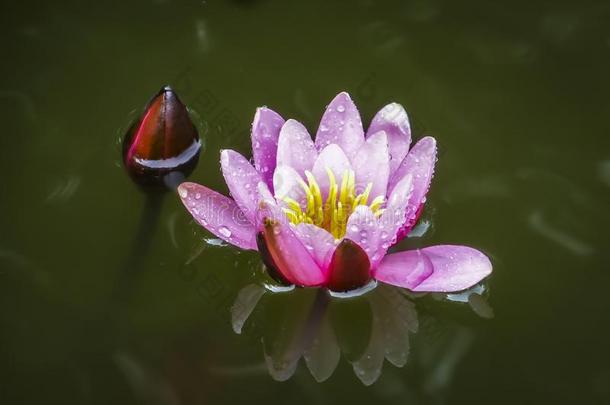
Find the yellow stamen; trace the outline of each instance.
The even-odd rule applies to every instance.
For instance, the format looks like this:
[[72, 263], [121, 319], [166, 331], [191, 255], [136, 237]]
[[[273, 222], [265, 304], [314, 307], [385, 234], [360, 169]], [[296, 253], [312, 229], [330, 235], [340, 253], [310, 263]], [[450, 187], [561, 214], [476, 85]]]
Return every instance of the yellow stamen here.
[[283, 208], [283, 210], [289, 218], [290, 222], [295, 223], [299, 223], [300, 221], [300, 219], [295, 212], [288, 208]]
[[384, 197], [380, 195], [373, 199], [373, 200], [370, 205], [371, 210], [374, 212], [376, 212], [381, 206], [385, 201]]
[[335, 175], [331, 169], [326, 168], [329, 181], [328, 194], [324, 204], [321, 190], [317, 181], [310, 171], [305, 171], [306, 182], [301, 179], [298, 180], [305, 193], [305, 200], [302, 205], [290, 197], [282, 197], [286, 204], [284, 211], [292, 224], [307, 223], [322, 227], [331, 233], [336, 240], [345, 236], [347, 221], [352, 212], [360, 205], [369, 206], [376, 218], [380, 217], [384, 210], [382, 207], [385, 203], [385, 198], [381, 195], [374, 198], [371, 204], [367, 204], [373, 184], [369, 183], [361, 194], [355, 194], [356, 183], [354, 170], [345, 170], [342, 174], [341, 183], [338, 184]]

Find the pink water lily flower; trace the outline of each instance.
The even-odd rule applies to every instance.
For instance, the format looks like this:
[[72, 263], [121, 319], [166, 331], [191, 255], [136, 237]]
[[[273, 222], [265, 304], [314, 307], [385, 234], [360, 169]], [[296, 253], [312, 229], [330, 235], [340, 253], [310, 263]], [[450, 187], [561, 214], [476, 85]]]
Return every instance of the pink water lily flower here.
[[384, 107], [375, 115], [365, 135], [359, 112], [348, 94], [342, 91], [327, 106], [314, 141], [301, 123], [292, 119], [286, 120], [265, 106], [257, 109], [252, 126], [253, 164], [238, 152], [226, 150], [221, 151], [221, 168], [232, 199], [196, 183], [183, 183], [177, 188], [182, 201], [195, 220], [216, 236], [242, 249], [258, 250], [271, 276], [283, 282], [301, 286], [323, 286], [333, 291], [347, 291], [364, 286], [373, 279], [415, 291], [448, 292], [469, 288], [491, 273], [491, 262], [482, 252], [466, 246], [441, 245], [389, 254], [388, 249], [407, 235], [419, 218], [433, 174], [436, 157], [436, 140], [430, 136], [424, 137], [412, 147], [409, 121], [404, 108], [395, 102]]

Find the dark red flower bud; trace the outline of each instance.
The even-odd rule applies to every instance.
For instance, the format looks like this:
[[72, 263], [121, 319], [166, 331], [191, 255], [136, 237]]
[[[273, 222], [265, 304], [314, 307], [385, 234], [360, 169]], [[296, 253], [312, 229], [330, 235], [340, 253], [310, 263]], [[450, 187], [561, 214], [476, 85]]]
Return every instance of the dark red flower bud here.
[[123, 141], [123, 160], [128, 173], [135, 182], [145, 187], [159, 188], [164, 187], [174, 188], [193, 171], [198, 161], [201, 145], [197, 130], [190, 118], [188, 110], [171, 88], [167, 86], [159, 91], [147, 104], [143, 112], [130, 127]]
[[371, 279], [370, 270], [370, 262], [366, 253], [359, 245], [349, 239], [344, 239], [337, 247], [332, 257], [329, 268], [328, 288], [332, 291], [340, 292], [344, 292], [356, 289], [362, 287], [368, 283]]

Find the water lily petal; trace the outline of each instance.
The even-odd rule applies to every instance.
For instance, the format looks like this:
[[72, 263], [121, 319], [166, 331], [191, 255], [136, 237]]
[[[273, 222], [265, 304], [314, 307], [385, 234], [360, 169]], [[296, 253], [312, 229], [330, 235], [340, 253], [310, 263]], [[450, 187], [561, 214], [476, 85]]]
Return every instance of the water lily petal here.
[[221, 166], [222, 172], [228, 187], [235, 201], [249, 220], [253, 223], [255, 222], [254, 216], [255, 216], [258, 204], [261, 199], [259, 183], [263, 183], [266, 193], [269, 193], [268, 189], [260, 174], [250, 163], [247, 159], [237, 152], [232, 150], [223, 150], [221, 153]]
[[367, 138], [366, 142], [361, 147], [353, 160], [353, 165], [355, 173], [356, 185], [356, 189], [357, 193], [364, 191], [368, 184], [372, 182], [372, 187], [370, 193], [371, 199], [380, 196], [385, 196], [390, 172], [390, 168], [388, 144], [388, 137], [384, 131], [380, 131]]
[[409, 210], [406, 227], [410, 227], [414, 224], [416, 215], [420, 207], [425, 201], [425, 197], [429, 189], [433, 175], [437, 152], [436, 141], [433, 137], [428, 136], [421, 139], [409, 152], [397, 170], [392, 177], [389, 184], [390, 191], [401, 179], [410, 174], [413, 178], [413, 191], [409, 203]]
[[312, 173], [319, 185], [324, 199], [327, 197], [329, 188], [329, 179], [327, 169], [330, 169], [333, 173], [340, 186], [344, 173], [353, 169], [348, 158], [342, 149], [338, 145], [332, 144], [325, 147], [320, 153], [313, 166]]
[[390, 173], [394, 173], [408, 152], [411, 141], [411, 132], [408, 115], [402, 105], [394, 102], [383, 107], [374, 117], [367, 131], [367, 138], [382, 130], [386, 132], [388, 138], [390, 158]]
[[290, 166], [296, 170], [299, 174], [303, 175], [306, 170], [311, 170], [318, 154], [310, 135], [305, 127], [299, 122], [290, 118], [283, 126], [280, 132], [278, 144], [277, 157], [277, 165], [285, 165]]
[[430, 292], [453, 292], [463, 290], [473, 286], [489, 275], [492, 270], [492, 264], [485, 254], [475, 249], [466, 246], [452, 245], [439, 245], [421, 249], [420, 251], [431, 260], [433, 268], [432, 274], [413, 289], [413, 291]]
[[189, 212], [197, 222], [218, 237], [234, 245], [243, 249], [257, 250], [254, 225], [248, 221], [244, 214], [233, 200], [204, 186], [195, 183], [185, 182], [178, 187], [178, 193], [183, 203]]
[[[321, 269], [303, 244], [295, 234], [282, 213], [283, 218], [278, 214], [271, 213], [271, 216], [263, 215], [256, 215], [262, 217], [261, 228], [261, 232], [258, 241], [260, 251], [260, 244], [263, 243], [275, 268], [283, 275], [285, 279], [299, 286], [315, 286], [320, 285], [324, 282], [325, 278]], [[262, 211], [268, 207], [261, 207]]]
[[352, 158], [360, 147], [364, 140], [364, 133], [360, 115], [355, 105], [347, 92], [341, 92], [335, 97], [327, 107], [322, 119], [316, 135], [315, 144], [318, 150], [324, 149], [327, 145], [336, 144], [340, 146], [348, 157]]
[[295, 228], [295, 232], [303, 244], [310, 253], [320, 268], [327, 269], [330, 258], [330, 253], [335, 247], [335, 241], [333, 236], [326, 230], [312, 224], [304, 223], [300, 223]]
[[280, 130], [285, 120], [276, 112], [266, 107], [261, 107], [257, 109], [252, 125], [252, 132], [251, 137], [254, 165], [269, 188], [273, 188], [273, 175], [276, 165], [276, 160]]
[[349, 291], [364, 286], [370, 279], [370, 263], [366, 252], [356, 243], [349, 239], [343, 239], [334, 252], [330, 264], [328, 272], [327, 286], [330, 290], [340, 292]]
[[349, 239], [357, 243], [366, 253], [371, 263], [371, 267], [375, 267], [380, 257], [377, 253], [379, 248], [380, 238], [380, 227], [378, 221], [370, 207], [361, 205], [356, 207], [354, 211], [347, 220], [346, 231], [345, 238]]
[[409, 174], [399, 182], [389, 196], [385, 211], [381, 216], [379, 220], [381, 229], [380, 235], [381, 243], [380, 247], [382, 255], [391, 246], [397, 242], [397, 234], [406, 221], [408, 210], [408, 205], [413, 188], [413, 177]]
[[306, 203], [306, 194], [302, 184], [303, 180], [301, 175], [296, 170], [289, 166], [282, 166], [277, 166], [273, 177], [275, 194], [275, 198], [280, 201], [287, 197], [297, 201], [301, 207], [305, 207]]
[[412, 290], [422, 283], [428, 277], [433, 273], [433, 264], [429, 258], [420, 250], [411, 250], [388, 255], [382, 260], [374, 274], [376, 279], [385, 283], [405, 288]]

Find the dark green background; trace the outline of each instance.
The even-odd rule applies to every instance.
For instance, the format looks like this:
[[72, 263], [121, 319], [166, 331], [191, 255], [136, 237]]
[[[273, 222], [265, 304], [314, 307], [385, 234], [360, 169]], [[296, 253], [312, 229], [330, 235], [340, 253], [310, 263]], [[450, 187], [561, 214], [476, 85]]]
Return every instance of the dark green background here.
[[[246, 403], [430, 403], [434, 404], [605, 403], [610, 400], [609, 260], [610, 146], [609, 136], [610, 8], [607, 2], [539, 1], [244, 1], [2, 1], [0, 12], [0, 400], [4, 404]], [[402, 370], [386, 364], [380, 380], [370, 388], [363, 387], [344, 358], [329, 381], [317, 385], [302, 363], [293, 380], [275, 383], [264, 371], [260, 326], [239, 337], [231, 331], [229, 308], [239, 289], [251, 282], [258, 257], [229, 248], [207, 247], [189, 264], [184, 264], [201, 249], [206, 233], [193, 224], [174, 194], [167, 197], [144, 269], [130, 288], [129, 297], [117, 305], [112, 298], [145, 201], [120, 166], [120, 139], [132, 116], [161, 85], [169, 83], [199, 115], [206, 148], [191, 179], [226, 192], [219, 170], [219, 148], [233, 148], [249, 154], [248, 129], [256, 107], [264, 104], [301, 121], [314, 133], [325, 105], [342, 89], [351, 93], [367, 123], [378, 108], [393, 100], [403, 104], [411, 116], [415, 140], [428, 133], [439, 140], [439, 160], [425, 216], [434, 225], [423, 239], [403, 246], [451, 243], [471, 245], [488, 253], [494, 265], [489, 300], [497, 316], [483, 321], [464, 305], [419, 299], [420, 331], [412, 340], [410, 360]], [[353, 317], [354, 327], [367, 327], [365, 314]], [[256, 313], [261, 323], [274, 309]]]

